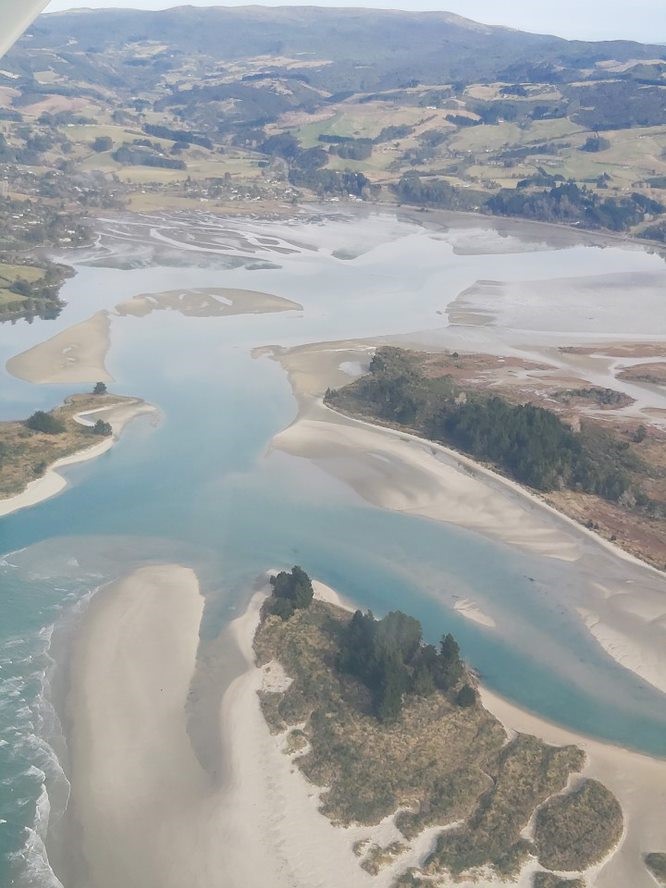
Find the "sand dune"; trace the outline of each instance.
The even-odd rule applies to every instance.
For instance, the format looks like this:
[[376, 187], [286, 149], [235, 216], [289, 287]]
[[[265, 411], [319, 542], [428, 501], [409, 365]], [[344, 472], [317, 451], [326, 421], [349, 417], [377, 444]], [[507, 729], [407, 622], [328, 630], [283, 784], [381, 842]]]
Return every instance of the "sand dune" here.
[[[61, 877], [67, 888], [261, 888], [341, 888], [388, 888], [398, 871], [421, 862], [432, 846], [437, 827], [426, 831], [397, 861], [374, 878], [361, 869], [351, 846], [362, 838], [385, 845], [399, 836], [390, 817], [375, 827], [336, 828], [317, 811], [318, 790], [308, 783], [283, 750], [284, 737], [270, 734], [260, 709], [256, 690], [276, 683], [271, 664], [257, 669], [251, 645], [265, 592], [256, 593], [247, 610], [211, 645], [226, 653], [232, 648], [240, 652], [241, 667], [218, 678], [228, 686], [221, 701], [212, 684], [197, 700], [197, 706], [210, 706], [219, 726], [220, 753], [229, 763], [223, 784], [202, 767], [188, 732], [188, 701], [192, 695], [192, 677], [203, 664], [197, 658], [198, 634], [203, 605], [193, 571], [172, 565], [146, 567], [99, 593], [93, 600], [73, 649], [67, 705], [72, 791], [65, 833], [67, 852]], [[666, 798], [666, 763], [581, 737], [527, 713], [484, 690], [484, 702], [510, 729], [534, 733], [552, 743], [579, 743], [589, 756], [586, 772], [606, 783], [619, 797], [629, 821], [620, 849], [604, 866], [588, 873], [590, 888], [647, 888], [652, 882], [640, 859], [642, 852], [663, 846], [666, 839], [662, 813]], [[335, 591], [316, 583], [316, 594], [341, 604]], [[514, 885], [526, 888], [531, 883], [532, 863]], [[456, 888], [469, 888], [476, 883], [461, 881]], [[504, 884], [489, 880], [489, 888]]]

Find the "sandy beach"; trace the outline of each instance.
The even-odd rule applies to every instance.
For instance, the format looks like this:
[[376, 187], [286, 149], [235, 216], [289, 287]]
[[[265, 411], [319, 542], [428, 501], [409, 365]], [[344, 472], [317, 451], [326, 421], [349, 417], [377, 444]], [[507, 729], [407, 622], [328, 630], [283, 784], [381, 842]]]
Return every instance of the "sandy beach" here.
[[100, 381], [107, 382], [113, 381], [104, 364], [110, 344], [110, 323], [107, 311], [100, 311], [85, 321], [67, 328], [49, 339], [9, 359], [6, 364], [7, 371], [14, 376], [32, 383], [83, 383]]
[[[350, 418], [326, 407], [321, 400], [326, 387], [342, 385], [351, 378], [341, 367], [366, 364], [371, 352], [368, 343], [350, 342], [325, 344], [287, 350], [262, 350], [281, 363], [288, 374], [300, 410], [293, 423], [273, 438], [272, 446], [298, 457], [307, 458], [351, 487], [372, 505], [461, 526], [535, 555], [576, 564], [578, 571], [589, 578], [578, 598], [562, 598], [609, 656], [659, 689], [666, 692], [666, 598], [663, 593], [663, 575], [561, 513], [518, 484], [448, 448], [401, 431]], [[485, 612], [486, 602], [474, 602], [473, 609], [456, 607], [461, 614], [492, 629], [493, 615]]]
[[[111, 424], [113, 434], [86, 448], [56, 461], [49, 466], [44, 475], [30, 482], [24, 491], [8, 498], [0, 500], [0, 517], [34, 505], [58, 494], [68, 486], [68, 480], [58, 471], [68, 466], [93, 459], [108, 451], [118, 439], [126, 425], [134, 418], [143, 414], [156, 412], [156, 408], [139, 399], [126, 399], [121, 402], [94, 411], [98, 416]], [[86, 414], [78, 414], [79, 420], [86, 424], [85, 419]]]
[[[388, 887], [397, 873], [420, 862], [429, 851], [438, 828], [428, 829], [391, 865], [374, 878], [361, 869], [351, 847], [363, 838], [384, 846], [399, 836], [390, 818], [375, 827], [334, 828], [317, 810], [318, 790], [308, 783], [283, 749], [284, 736], [270, 734], [260, 710], [256, 690], [279, 687], [285, 676], [272, 663], [257, 669], [251, 644], [265, 592], [255, 593], [247, 610], [212, 643], [224, 654], [234, 649], [241, 659], [226, 676], [227, 689], [221, 701], [211, 686], [197, 701], [197, 707], [212, 705], [217, 721], [226, 777], [220, 784], [200, 763], [188, 733], [188, 711], [193, 677], [203, 664], [196, 660], [202, 605], [195, 574], [176, 565], [146, 567], [101, 591], [93, 600], [74, 646], [70, 664], [66, 722], [71, 758], [72, 793], [65, 834], [76, 853], [67, 853], [67, 871], [59, 874], [67, 888], [183, 888], [256, 888], [269, 885], [273, 888], [338, 888], [342, 885]], [[590, 888], [646, 888], [653, 883], [639, 855], [664, 845], [666, 834], [661, 813], [666, 802], [666, 763], [581, 737], [527, 713], [484, 690], [484, 703], [512, 730], [530, 731], [552, 743], [578, 743], [588, 754], [586, 773], [605, 782], [618, 796], [629, 822], [620, 848], [604, 866], [588, 873]], [[333, 590], [316, 583], [316, 595], [344, 605]], [[528, 888], [535, 866], [531, 863], [516, 884]], [[475, 883], [456, 882], [462, 888]]]

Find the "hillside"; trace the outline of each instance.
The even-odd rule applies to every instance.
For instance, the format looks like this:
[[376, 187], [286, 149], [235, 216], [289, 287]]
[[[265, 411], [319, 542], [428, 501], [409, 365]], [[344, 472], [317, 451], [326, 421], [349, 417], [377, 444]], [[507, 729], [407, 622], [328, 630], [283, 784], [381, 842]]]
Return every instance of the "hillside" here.
[[[60, 246], [84, 240], [81, 216], [124, 206], [134, 210], [248, 208], [274, 213], [303, 199], [358, 199], [485, 212], [621, 232], [666, 242], [666, 48], [622, 41], [591, 43], [486, 26], [450, 14], [314, 8], [179, 8], [158, 12], [130, 10], [82, 10], [41, 16], [3, 61], [0, 77], [0, 173], [7, 185], [0, 199], [0, 221], [10, 234], [13, 253], [2, 257], [14, 265], [21, 252], [41, 245]], [[33, 232], [21, 204], [43, 224]]]

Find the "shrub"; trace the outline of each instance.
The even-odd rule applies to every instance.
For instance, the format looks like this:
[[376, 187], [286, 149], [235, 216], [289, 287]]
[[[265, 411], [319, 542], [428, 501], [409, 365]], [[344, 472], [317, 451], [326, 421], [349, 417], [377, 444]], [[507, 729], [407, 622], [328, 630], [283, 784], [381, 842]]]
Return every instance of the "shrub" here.
[[112, 428], [111, 424], [105, 421], [98, 419], [92, 429], [92, 433], [96, 435], [103, 436], [110, 436], [112, 433]]
[[34, 431], [50, 434], [57, 434], [62, 433], [65, 429], [64, 424], [58, 420], [52, 415], [44, 411], [39, 410], [32, 414], [25, 422], [26, 427]]

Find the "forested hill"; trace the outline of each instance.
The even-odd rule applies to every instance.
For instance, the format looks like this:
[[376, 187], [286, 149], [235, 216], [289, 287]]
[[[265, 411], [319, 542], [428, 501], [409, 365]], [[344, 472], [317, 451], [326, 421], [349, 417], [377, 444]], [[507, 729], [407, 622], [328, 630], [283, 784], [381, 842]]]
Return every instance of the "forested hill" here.
[[[80, 54], [95, 54], [98, 77], [113, 84], [114, 74], [127, 78], [132, 72], [115, 65], [108, 53], [147, 39], [172, 48], [159, 60], [161, 64], [141, 66], [141, 79], [163, 73], [163, 65], [176, 55], [202, 55], [222, 60], [264, 56], [291, 56], [303, 61], [302, 69], [294, 68], [294, 77], [307, 75], [309, 84], [331, 91], [400, 88], [414, 80], [424, 83], [438, 84], [456, 81], [541, 79], [548, 70], [560, 81], [575, 80], [581, 70], [606, 60], [622, 61], [664, 58], [665, 47], [643, 45], [630, 41], [582, 42], [482, 25], [452, 14], [380, 10], [291, 7], [192, 8], [181, 7], [158, 12], [131, 10], [85, 10], [41, 16], [14, 53], [14, 59], [27, 48], [57, 49], [69, 65], [84, 61]], [[100, 53], [106, 56], [100, 65]]]

